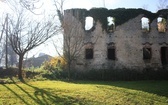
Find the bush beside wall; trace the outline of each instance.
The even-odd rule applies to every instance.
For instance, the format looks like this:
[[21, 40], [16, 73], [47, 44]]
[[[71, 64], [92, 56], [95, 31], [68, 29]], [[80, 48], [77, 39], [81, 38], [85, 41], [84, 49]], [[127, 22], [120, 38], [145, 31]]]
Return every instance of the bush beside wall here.
[[75, 71], [71, 74], [73, 79], [80, 80], [97, 80], [114, 81], [120, 81], [124, 80], [125, 81], [142, 80], [168, 80], [168, 70], [164, 69], [161, 69], [156, 71], [151, 68], [147, 68], [149, 69], [144, 69], [144, 70], [140, 72], [136, 70], [122, 69], [123, 70], [119, 69], [103, 69], [105, 70], [101, 69], [97, 70], [91, 69], [93, 70], [88, 70], [84, 72]]

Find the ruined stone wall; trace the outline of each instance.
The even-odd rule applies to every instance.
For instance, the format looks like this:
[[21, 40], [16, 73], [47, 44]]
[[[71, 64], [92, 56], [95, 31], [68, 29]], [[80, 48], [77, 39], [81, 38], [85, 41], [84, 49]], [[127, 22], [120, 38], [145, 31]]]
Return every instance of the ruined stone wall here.
[[[124, 68], [131, 69], [143, 70], [145, 68], [152, 68], [156, 69], [162, 67], [161, 56], [161, 47], [166, 46], [164, 47], [168, 47], [168, 33], [167, 31], [163, 33], [158, 32], [157, 25], [157, 18], [154, 18], [150, 23], [150, 31], [148, 32], [143, 32], [141, 27], [141, 18], [142, 18], [144, 14], [140, 14], [124, 23], [116, 26], [114, 32], [108, 33], [104, 28], [103, 30], [102, 24], [100, 21], [96, 21], [95, 29], [92, 31], [85, 31], [84, 26], [84, 20], [86, 16], [85, 9], [82, 13], [82, 10], [79, 12], [79, 9], [75, 10], [77, 11], [71, 10], [73, 11], [69, 10], [65, 11], [65, 15], [67, 13], [73, 13], [72, 17], [73, 16], [76, 17], [77, 20], [79, 20], [79, 16], [82, 24], [79, 28], [79, 29], [84, 31], [80, 34], [82, 34], [84, 42], [84, 45], [80, 51], [80, 53], [78, 57], [75, 61], [75, 67], [80, 70], [99, 69], [107, 69], [111, 68], [122, 69]], [[92, 43], [93, 45], [93, 59], [85, 59], [85, 51], [87, 43]], [[107, 57], [108, 43], [112, 43], [115, 49], [115, 60], [109, 60]], [[143, 58], [143, 48], [146, 47], [151, 48], [151, 52], [152, 54], [151, 59], [145, 60]]]

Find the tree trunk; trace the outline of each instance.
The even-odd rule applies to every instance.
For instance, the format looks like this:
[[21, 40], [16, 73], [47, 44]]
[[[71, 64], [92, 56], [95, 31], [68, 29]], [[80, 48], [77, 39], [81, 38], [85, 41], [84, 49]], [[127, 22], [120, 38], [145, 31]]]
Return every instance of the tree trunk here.
[[21, 81], [23, 79], [22, 72], [23, 59], [24, 54], [19, 54], [19, 66], [18, 77]]
[[70, 72], [71, 66], [70, 62], [68, 62], [68, 80], [70, 80]]
[[6, 52], [5, 59], [6, 62], [5, 63], [6, 69], [8, 69], [8, 15], [7, 13], [6, 20], [6, 43], [5, 48]]

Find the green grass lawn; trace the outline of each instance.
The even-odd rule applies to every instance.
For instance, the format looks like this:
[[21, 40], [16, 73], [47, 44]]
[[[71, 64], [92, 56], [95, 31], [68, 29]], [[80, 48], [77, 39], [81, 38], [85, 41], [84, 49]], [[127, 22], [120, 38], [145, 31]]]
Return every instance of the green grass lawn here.
[[168, 105], [168, 81], [138, 81], [128, 82], [124, 81], [120, 82], [107, 82], [99, 81], [101, 82], [93, 81], [76, 81], [72, 82], [54, 81], [49, 81], [45, 80], [47, 81], [37, 81], [24, 83], [8, 84], [0, 84], [0, 105]]

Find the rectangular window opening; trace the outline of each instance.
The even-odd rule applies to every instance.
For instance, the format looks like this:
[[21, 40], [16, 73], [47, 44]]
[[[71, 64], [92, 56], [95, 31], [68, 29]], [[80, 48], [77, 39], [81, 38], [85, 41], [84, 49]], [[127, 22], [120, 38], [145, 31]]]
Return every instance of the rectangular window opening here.
[[111, 48], [109, 49], [108, 50], [108, 56], [107, 56], [109, 60], [115, 60], [115, 49], [113, 48], [114, 49]]
[[93, 49], [86, 49], [85, 52], [85, 58], [88, 59], [93, 59]]
[[143, 59], [146, 60], [150, 60], [152, 56], [151, 48], [143, 48]]

